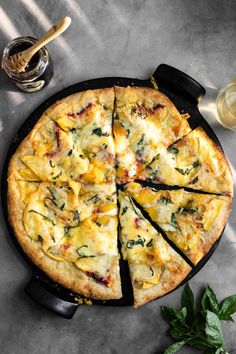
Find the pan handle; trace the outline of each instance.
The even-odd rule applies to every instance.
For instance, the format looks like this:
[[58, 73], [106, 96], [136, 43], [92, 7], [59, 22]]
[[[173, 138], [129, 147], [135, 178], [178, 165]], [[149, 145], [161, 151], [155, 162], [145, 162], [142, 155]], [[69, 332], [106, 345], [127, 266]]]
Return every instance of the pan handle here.
[[33, 276], [29, 282], [25, 287], [25, 291], [28, 296], [41, 305], [52, 311], [62, 317], [67, 319], [71, 319], [79, 306], [78, 303], [75, 303], [64, 300], [55, 295], [44, 283], [34, 276]]
[[206, 91], [204, 87], [191, 77], [179, 70], [173, 67], [166, 64], [160, 64], [157, 68], [153, 75], [153, 76], [157, 82], [166, 86], [170, 86], [174, 89], [190, 98], [194, 103], [198, 103], [200, 98], [205, 95]]

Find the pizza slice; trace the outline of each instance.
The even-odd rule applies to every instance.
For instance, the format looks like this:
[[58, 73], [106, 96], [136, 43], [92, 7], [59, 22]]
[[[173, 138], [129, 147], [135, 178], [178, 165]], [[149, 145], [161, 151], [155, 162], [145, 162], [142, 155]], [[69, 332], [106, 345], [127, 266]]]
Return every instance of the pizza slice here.
[[122, 297], [119, 270], [119, 256], [117, 246], [117, 214], [116, 195], [82, 190], [80, 183], [74, 181], [53, 183], [45, 182], [41, 183], [22, 181], [10, 181], [8, 195], [10, 220], [22, 247], [32, 260], [38, 266], [55, 281], [74, 291], [91, 298], [104, 300], [109, 299], [116, 299]]
[[153, 89], [141, 87], [119, 87], [115, 86], [115, 93], [116, 100], [113, 127], [117, 167], [117, 179], [119, 183], [125, 183], [134, 179], [142, 172], [146, 165], [150, 164], [153, 159], [163, 147], [167, 147], [185, 135], [191, 130], [185, 117], [180, 114], [172, 102], [162, 93]]
[[76, 141], [78, 141], [81, 148], [84, 153], [89, 160], [90, 166], [80, 179], [85, 183], [109, 183], [114, 181], [115, 175], [115, 155], [112, 128], [112, 115], [114, 107], [114, 88], [107, 88], [105, 89], [89, 90], [84, 92], [80, 92], [65, 98], [55, 104], [46, 112], [49, 117], [58, 124], [60, 128], [66, 132], [72, 132]]
[[195, 265], [207, 254], [211, 247], [221, 235], [228, 218], [231, 208], [232, 199], [228, 196], [221, 196], [209, 194], [204, 194], [188, 192], [183, 189], [175, 190], [155, 190], [148, 187], [143, 187], [137, 183], [133, 182], [126, 185], [126, 190], [136, 201], [150, 216], [153, 221], [157, 223], [160, 228], [165, 232], [168, 237], [189, 259]]
[[190, 271], [191, 268], [178, 253], [175, 252], [163, 238], [161, 234], [157, 232], [147, 219], [145, 219], [141, 212], [133, 203], [130, 197], [122, 191], [119, 196], [120, 208], [119, 217], [121, 229], [120, 238], [122, 246], [122, 254], [124, 259], [128, 261], [129, 268], [134, 296], [134, 307], [138, 307], [147, 302], [164, 295], [177, 287], [184, 279]]
[[88, 184], [113, 183], [115, 179], [115, 158], [114, 145], [112, 135], [112, 112], [114, 104], [114, 90], [112, 89], [92, 90], [72, 95], [56, 103], [46, 111], [37, 123], [31, 132], [22, 143], [11, 161], [9, 172], [9, 177], [21, 180], [51, 182], [65, 182], [71, 180], [83, 182]]
[[161, 183], [169, 185], [174, 185], [192, 188], [197, 190], [201, 190], [212, 193], [229, 195], [233, 195], [233, 180], [229, 165], [222, 151], [207, 135], [201, 127], [198, 127], [183, 138], [166, 149], [163, 149], [146, 168], [141, 179], [147, 179], [155, 183]]

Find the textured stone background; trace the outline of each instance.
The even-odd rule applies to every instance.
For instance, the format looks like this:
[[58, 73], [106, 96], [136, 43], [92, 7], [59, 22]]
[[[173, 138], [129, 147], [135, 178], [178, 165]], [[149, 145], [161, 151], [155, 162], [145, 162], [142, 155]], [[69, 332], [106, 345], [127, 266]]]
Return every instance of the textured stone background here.
[[[32, 110], [53, 93], [71, 84], [87, 79], [108, 76], [122, 76], [144, 78], [148, 77], [162, 61], [186, 72], [207, 87], [207, 97], [201, 102], [200, 109], [217, 134], [229, 159], [236, 181], [236, 134], [221, 127], [215, 119], [215, 109], [214, 100], [219, 89], [236, 75], [235, 47], [236, 27], [236, 1], [212, 0], [119, 0], [64, 0], [37, 0], [0, 0], [0, 53], [9, 40], [20, 35], [40, 36], [55, 21], [66, 14], [72, 17], [72, 26], [63, 36], [48, 47], [55, 64], [55, 75], [50, 85], [39, 93], [25, 94], [18, 91], [0, 70], [0, 169], [2, 169], [5, 153], [16, 131]], [[171, 342], [166, 333], [167, 327], [159, 312], [160, 305], [179, 305], [181, 289], [140, 309], [87, 306], [80, 307], [73, 319], [69, 321], [60, 318], [40, 307], [24, 295], [23, 288], [30, 276], [30, 271], [17, 253], [10, 239], [1, 215], [0, 232], [0, 354], [59, 354], [63, 353], [142, 354], [157, 353]], [[208, 264], [189, 282], [197, 294], [205, 282], [209, 282], [220, 299], [228, 295], [236, 292], [236, 225], [235, 204], [220, 245]], [[230, 353], [236, 353], [236, 324], [228, 323], [223, 328], [226, 347]], [[198, 352], [190, 348], [180, 351], [187, 354]]]

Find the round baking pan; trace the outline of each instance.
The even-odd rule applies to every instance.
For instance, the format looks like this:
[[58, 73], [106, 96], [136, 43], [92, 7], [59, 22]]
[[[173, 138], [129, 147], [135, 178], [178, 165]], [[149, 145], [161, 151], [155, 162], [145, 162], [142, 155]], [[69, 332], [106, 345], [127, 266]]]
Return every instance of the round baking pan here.
[[[93, 89], [111, 87], [115, 85], [124, 86], [144, 86], [153, 88], [153, 81], [157, 83], [159, 89], [171, 99], [181, 114], [185, 113], [189, 113], [190, 117], [189, 122], [192, 129], [201, 126], [215, 143], [222, 149], [220, 142], [212, 129], [201, 115], [198, 109], [198, 101], [205, 93], [205, 89], [197, 82], [186, 74], [166, 64], [161, 64], [157, 68], [153, 75], [146, 80], [117, 77], [111, 77], [95, 79], [78, 83], [63, 89], [46, 100], [35, 110], [31, 114], [25, 121], [14, 138], [10, 146], [5, 160], [2, 177], [2, 184], [1, 188], [3, 212], [9, 233], [14, 242], [16, 247], [24, 259], [28, 264], [32, 271], [32, 278], [25, 288], [26, 293], [37, 302], [61, 316], [65, 318], [72, 318], [79, 305], [78, 300], [78, 295], [54, 282], [49, 278], [37, 267], [32, 262], [24, 252], [15, 237], [14, 232], [8, 220], [7, 203], [7, 176], [9, 163], [12, 156], [21, 142], [32, 129], [45, 110], [55, 102], [71, 94], [89, 89]], [[93, 304], [116, 306], [125, 306], [133, 304], [133, 294], [126, 261], [121, 260], [120, 262], [122, 289], [123, 295], [122, 299], [116, 300], [102, 301], [92, 300]], [[206, 263], [212, 255], [219, 243], [222, 235], [222, 233], [208, 253], [192, 270], [187, 277], [178, 287], [189, 281]], [[80, 301], [83, 302], [82, 296]]]

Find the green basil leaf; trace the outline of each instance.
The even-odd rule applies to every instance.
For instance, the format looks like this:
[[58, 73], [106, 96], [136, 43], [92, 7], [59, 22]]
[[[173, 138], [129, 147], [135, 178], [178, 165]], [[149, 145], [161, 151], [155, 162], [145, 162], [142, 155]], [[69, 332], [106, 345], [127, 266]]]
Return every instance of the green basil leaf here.
[[215, 313], [216, 314], [218, 314], [219, 310], [219, 305], [215, 294], [212, 289], [211, 289], [209, 285], [207, 285], [202, 297], [201, 303], [202, 307], [203, 310], [205, 311], [209, 310]]
[[181, 307], [185, 307], [187, 310], [187, 314], [186, 319], [187, 323], [191, 323], [193, 322], [195, 317], [194, 300], [194, 296], [191, 288], [188, 283], [187, 283], [184, 288], [181, 298]]
[[219, 314], [219, 318], [222, 320], [227, 320], [234, 321], [231, 316], [233, 314], [236, 312], [236, 294], [234, 295], [232, 295], [224, 299], [221, 304]]
[[[185, 322], [185, 319], [187, 315], [187, 311], [186, 307], [181, 308], [183, 309], [177, 310], [177, 309], [164, 306], [161, 306], [161, 311], [164, 318], [172, 324], [172, 322], [176, 320], [180, 322]], [[175, 324], [176, 326], [176, 323]]]
[[175, 353], [185, 345], [188, 342], [188, 338], [187, 340], [183, 340], [175, 343], [170, 346], [165, 350], [163, 354], [171, 354]]
[[161, 312], [163, 316], [166, 320], [170, 322], [175, 319], [177, 318], [177, 310], [174, 308], [169, 307], [165, 306], [161, 306]]
[[184, 323], [181, 322], [177, 319], [176, 319], [171, 322], [171, 324], [170, 335], [174, 338], [178, 340], [182, 340], [184, 339], [189, 338], [191, 329]]
[[29, 213], [34, 213], [39, 215], [45, 220], [52, 224], [52, 226], [55, 226], [56, 225], [54, 221], [50, 218], [35, 210], [31, 210], [33, 209], [29, 210]]
[[220, 321], [218, 317], [214, 312], [207, 310], [206, 318], [205, 331], [207, 338], [211, 343], [217, 347], [222, 346], [222, 332], [221, 325]]
[[182, 307], [181, 309], [177, 311], [177, 319], [181, 320], [179, 321], [184, 321], [186, 319], [187, 313], [187, 309], [186, 307]]
[[189, 345], [190, 345], [198, 349], [203, 350], [209, 349], [213, 350], [213, 354], [215, 350], [215, 346], [211, 344], [211, 341], [206, 338], [205, 335], [205, 334], [201, 335], [197, 335], [196, 337], [192, 337], [189, 341]]
[[174, 154], [178, 154], [179, 153], [179, 149], [173, 146], [171, 146], [167, 148], [167, 151], [170, 153]]

